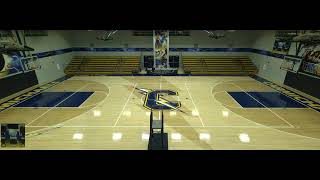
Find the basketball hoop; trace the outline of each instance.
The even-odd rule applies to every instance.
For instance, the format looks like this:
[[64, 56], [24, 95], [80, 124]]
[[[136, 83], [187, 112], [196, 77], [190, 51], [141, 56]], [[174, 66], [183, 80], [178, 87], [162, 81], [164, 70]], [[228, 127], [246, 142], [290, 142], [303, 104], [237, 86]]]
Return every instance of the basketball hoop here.
[[33, 70], [37, 70], [41, 69], [41, 66], [37, 56], [28, 56], [30, 57], [25, 57], [20, 59], [24, 72], [33, 71]]

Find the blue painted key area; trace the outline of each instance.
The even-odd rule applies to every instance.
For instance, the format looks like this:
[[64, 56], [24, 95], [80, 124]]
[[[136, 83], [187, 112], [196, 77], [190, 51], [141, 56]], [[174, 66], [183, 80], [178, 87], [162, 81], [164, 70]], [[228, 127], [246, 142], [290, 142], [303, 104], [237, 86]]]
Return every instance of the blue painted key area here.
[[47, 92], [43, 92], [39, 94], [13, 107], [78, 107], [94, 93], [95, 92]]
[[76, 93], [69, 98], [67, 99], [57, 106], [58, 107], [78, 107], [94, 93], [92, 92], [79, 92], [77, 93]]
[[231, 95], [242, 107], [249, 108], [263, 108], [264, 106], [260, 104], [260, 103], [256, 101], [247, 94], [243, 92], [228, 92], [230, 96]]
[[264, 107], [271, 108], [307, 108], [307, 107], [300, 103], [278, 92], [228, 92], [228, 94], [234, 98], [242, 107], [247, 108], [266, 108]]

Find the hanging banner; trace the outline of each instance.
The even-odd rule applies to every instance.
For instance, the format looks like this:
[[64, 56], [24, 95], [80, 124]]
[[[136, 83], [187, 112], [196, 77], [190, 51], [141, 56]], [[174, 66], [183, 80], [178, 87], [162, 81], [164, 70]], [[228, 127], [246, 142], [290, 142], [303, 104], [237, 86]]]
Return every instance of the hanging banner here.
[[154, 68], [157, 70], [165, 70], [169, 68], [169, 31], [155, 30], [153, 35], [154, 47]]
[[277, 38], [276, 39], [274, 43], [273, 50], [272, 52], [275, 53], [287, 55], [289, 51], [291, 44], [291, 42], [289, 41], [283, 41]]

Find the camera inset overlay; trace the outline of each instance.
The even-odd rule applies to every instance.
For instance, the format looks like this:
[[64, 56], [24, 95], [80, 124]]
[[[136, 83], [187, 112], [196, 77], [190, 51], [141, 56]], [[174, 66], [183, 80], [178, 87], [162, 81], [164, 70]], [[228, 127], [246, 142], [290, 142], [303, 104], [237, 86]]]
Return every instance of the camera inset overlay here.
[[1, 124], [1, 147], [25, 147], [25, 124]]

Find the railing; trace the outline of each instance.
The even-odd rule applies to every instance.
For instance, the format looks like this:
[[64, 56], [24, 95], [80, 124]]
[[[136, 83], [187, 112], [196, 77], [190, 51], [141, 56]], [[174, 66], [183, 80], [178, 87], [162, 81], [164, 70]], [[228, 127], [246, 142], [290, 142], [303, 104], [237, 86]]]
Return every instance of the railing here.
[[[208, 67], [206, 63], [204, 58], [201, 58], [200, 61], [202, 65], [203, 69], [202, 67], [202, 72], [208, 72]], [[205, 70], [207, 71], [204, 71]]]
[[[85, 70], [88, 70], [88, 73], [94, 74], [96, 69], [97, 71], [102, 70], [103, 72], [110, 73], [114, 72], [115, 73], [119, 73], [123, 72], [126, 73], [132, 69], [132, 73], [134, 70], [135, 72], [139, 70], [139, 65], [141, 62], [137, 56], [100, 56], [102, 57], [94, 56], [82, 56], [78, 57], [75, 57], [71, 60], [75, 63], [70, 62], [72, 63], [72, 67], [68, 68], [69, 67], [66, 68], [70, 69], [70, 73], [76, 74], [80, 74], [86, 72]], [[136, 68], [137, 70], [134, 69]]]
[[89, 60], [85, 58], [87, 57], [83, 56], [83, 58], [78, 66], [76, 73], [82, 72], [81, 68], [82, 68], [85, 62], [85, 60]]
[[244, 66], [241, 60], [240, 59], [236, 59], [232, 58], [232, 62], [233, 61], [236, 63], [234, 64], [239, 64], [239, 68], [240, 66], [239, 70], [240, 68], [240, 72], [244, 72]]

